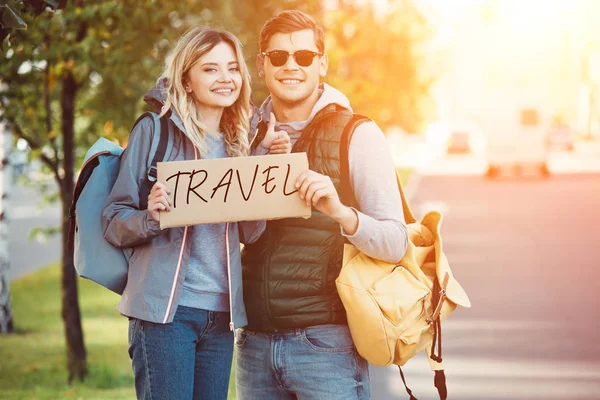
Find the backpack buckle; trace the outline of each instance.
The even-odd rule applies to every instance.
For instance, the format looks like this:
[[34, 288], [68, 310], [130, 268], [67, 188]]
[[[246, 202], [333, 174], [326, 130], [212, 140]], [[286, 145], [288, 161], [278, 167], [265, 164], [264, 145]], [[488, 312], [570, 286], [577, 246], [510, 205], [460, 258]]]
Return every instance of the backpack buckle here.
[[157, 169], [155, 166], [151, 166], [148, 172], [148, 180], [152, 182], [156, 182], [157, 178]]

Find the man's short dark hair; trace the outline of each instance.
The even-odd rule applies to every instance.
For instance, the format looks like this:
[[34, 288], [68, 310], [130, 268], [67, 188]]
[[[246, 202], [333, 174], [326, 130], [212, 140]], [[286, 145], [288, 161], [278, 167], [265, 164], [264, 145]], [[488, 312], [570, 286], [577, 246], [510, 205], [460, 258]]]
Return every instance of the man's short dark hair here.
[[292, 33], [297, 31], [309, 29], [313, 31], [315, 39], [315, 43], [319, 52], [324, 53], [324, 32], [317, 24], [313, 18], [305, 13], [297, 10], [286, 10], [272, 17], [264, 24], [260, 34], [259, 44], [261, 52], [266, 51], [269, 41], [274, 34], [281, 33]]

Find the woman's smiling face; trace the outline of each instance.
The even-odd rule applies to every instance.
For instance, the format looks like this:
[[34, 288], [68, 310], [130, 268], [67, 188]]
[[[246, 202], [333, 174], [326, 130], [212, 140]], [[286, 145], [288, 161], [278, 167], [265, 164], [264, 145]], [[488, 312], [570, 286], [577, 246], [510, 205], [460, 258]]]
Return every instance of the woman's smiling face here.
[[225, 108], [233, 105], [239, 96], [242, 85], [242, 79], [237, 58], [234, 50], [228, 43], [222, 42], [217, 45], [209, 52], [203, 56], [188, 70], [185, 86], [185, 91], [191, 94], [200, 108]]

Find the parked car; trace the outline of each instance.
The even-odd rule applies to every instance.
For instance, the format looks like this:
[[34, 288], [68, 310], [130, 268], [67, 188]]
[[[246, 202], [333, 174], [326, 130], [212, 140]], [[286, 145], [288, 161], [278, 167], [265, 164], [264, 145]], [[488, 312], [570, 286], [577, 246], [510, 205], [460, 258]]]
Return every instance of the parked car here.
[[467, 154], [472, 152], [470, 141], [469, 133], [466, 131], [453, 131], [449, 136], [446, 150], [447, 154]]
[[549, 132], [547, 138], [547, 145], [548, 149], [553, 150], [574, 151], [574, 135], [572, 130], [568, 126], [561, 124], [562, 125], [554, 126]]
[[549, 125], [537, 109], [532, 107], [526, 107], [518, 109], [507, 107], [507, 111], [512, 111], [512, 115], [498, 112], [492, 125], [488, 148], [488, 168], [485, 176], [492, 178], [501, 175], [505, 170], [512, 175], [530, 175], [535, 174], [544, 178], [550, 175], [548, 167], [548, 153], [545, 140]]

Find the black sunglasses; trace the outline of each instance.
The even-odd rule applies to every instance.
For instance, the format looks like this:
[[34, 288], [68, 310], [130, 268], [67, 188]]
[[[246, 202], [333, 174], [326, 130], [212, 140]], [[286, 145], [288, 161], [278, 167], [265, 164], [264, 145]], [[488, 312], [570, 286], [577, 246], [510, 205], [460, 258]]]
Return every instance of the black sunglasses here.
[[261, 55], [268, 57], [271, 63], [274, 67], [279, 67], [285, 65], [290, 55], [292, 56], [297, 64], [302, 67], [307, 67], [311, 65], [315, 56], [321, 56], [324, 54], [308, 50], [300, 50], [292, 53], [282, 50], [275, 50], [268, 52], [262, 52]]

